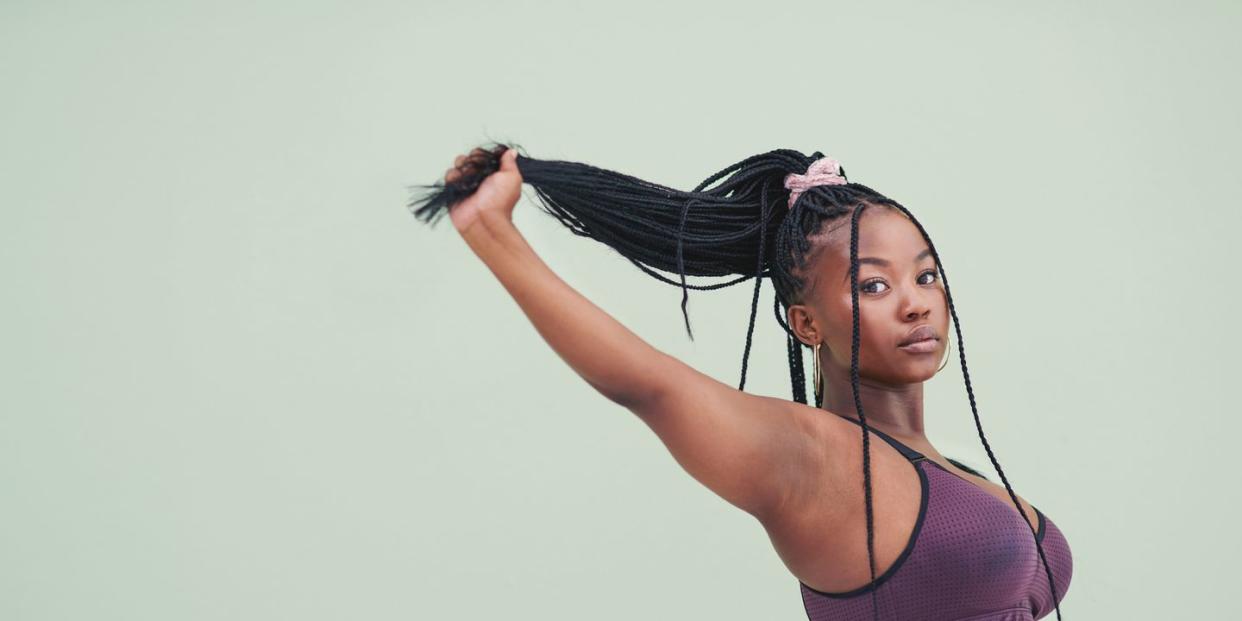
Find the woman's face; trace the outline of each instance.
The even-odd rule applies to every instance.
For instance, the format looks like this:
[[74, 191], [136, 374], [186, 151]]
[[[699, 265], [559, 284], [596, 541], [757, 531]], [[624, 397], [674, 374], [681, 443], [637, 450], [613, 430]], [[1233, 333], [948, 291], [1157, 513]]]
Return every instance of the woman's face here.
[[[918, 228], [900, 210], [870, 206], [860, 215], [858, 247], [858, 297], [860, 333], [859, 374], [875, 381], [898, 385], [925, 381], [934, 375], [942, 363], [949, 340], [947, 300], [936, 264]], [[852, 329], [852, 306], [849, 267], [850, 220], [848, 216], [828, 224], [815, 240], [819, 253], [811, 262], [813, 278], [804, 294], [804, 304], [790, 307], [790, 324], [806, 343], [821, 343], [822, 362], [832, 370], [848, 372], [851, 365]], [[928, 352], [914, 351], [899, 346], [916, 327], [928, 325], [937, 338]]]

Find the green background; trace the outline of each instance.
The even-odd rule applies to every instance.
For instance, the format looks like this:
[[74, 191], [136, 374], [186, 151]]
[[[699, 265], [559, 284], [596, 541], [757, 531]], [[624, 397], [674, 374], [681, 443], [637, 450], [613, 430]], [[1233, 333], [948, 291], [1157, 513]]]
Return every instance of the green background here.
[[[796, 2], [71, 2], [6, 0], [0, 7], [0, 379], [0, 618], [7, 620], [392, 619], [803, 619], [799, 590], [758, 523], [691, 479], [639, 419], [595, 393], [551, 349], [447, 221], [428, 228], [406, 210], [407, 186], [437, 181], [456, 155], [491, 139], [519, 142], [532, 157], [586, 162], [685, 190], [732, 162], [778, 147], [823, 152], [842, 161], [850, 177], [901, 201], [927, 226], [950, 276], [983, 427], [1012, 485], [1060, 525], [1073, 549], [1076, 571], [1061, 610], [1066, 620], [1206, 618], [1236, 611], [1239, 498], [1233, 472], [1240, 425], [1231, 387], [1239, 369], [1237, 250], [1242, 6], [1235, 2]], [[651, 279], [604, 245], [577, 237], [534, 207], [529, 189], [514, 218], [534, 248], [561, 277], [655, 346], [734, 386], [739, 376], [752, 286], [692, 293], [689, 307], [697, 341], [685, 338], [678, 289]], [[928, 434], [939, 450], [997, 479], [974, 429], [954, 345], [953, 362], [926, 387]], [[771, 315], [771, 286], [763, 286], [747, 390], [789, 398], [783, 333]]]

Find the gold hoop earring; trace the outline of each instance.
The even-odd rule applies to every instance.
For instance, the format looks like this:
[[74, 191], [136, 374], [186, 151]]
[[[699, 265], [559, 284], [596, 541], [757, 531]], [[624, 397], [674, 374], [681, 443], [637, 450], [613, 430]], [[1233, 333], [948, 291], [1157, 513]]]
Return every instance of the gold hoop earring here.
[[948, 342], [946, 349], [946, 355], [944, 361], [938, 370], [938, 372], [942, 370], [947, 364], [949, 358], [948, 353], [951, 348], [951, 342]]
[[822, 394], [823, 390], [822, 373], [820, 365], [819, 354], [820, 343], [815, 343], [813, 350], [813, 363], [814, 385], [815, 394], [817, 402], [822, 403]]

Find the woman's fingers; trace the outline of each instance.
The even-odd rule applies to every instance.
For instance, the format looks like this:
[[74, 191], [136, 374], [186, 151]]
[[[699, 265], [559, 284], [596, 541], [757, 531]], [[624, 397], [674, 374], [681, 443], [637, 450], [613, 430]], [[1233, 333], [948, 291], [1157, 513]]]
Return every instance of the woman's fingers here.
[[465, 155], [458, 155], [454, 161], [454, 166], [446, 169], [444, 178], [446, 182], [452, 182], [461, 175], [459, 168], [465, 159]]
[[[454, 166], [450, 168], [446, 169], [444, 178], [446, 182], [452, 182], [462, 175], [461, 169], [462, 165], [467, 161], [468, 157], [477, 155], [486, 156], [491, 154], [487, 150], [480, 148], [476, 148], [471, 151], [469, 155], [458, 155], [454, 160]], [[512, 156], [509, 157], [512, 163]], [[504, 161], [502, 157], [502, 167]]]

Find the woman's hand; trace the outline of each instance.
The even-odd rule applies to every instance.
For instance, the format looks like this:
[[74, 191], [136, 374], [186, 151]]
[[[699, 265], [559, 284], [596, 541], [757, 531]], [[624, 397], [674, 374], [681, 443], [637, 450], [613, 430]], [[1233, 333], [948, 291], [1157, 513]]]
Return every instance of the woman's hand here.
[[[523, 181], [516, 163], [517, 151], [510, 147], [500, 157], [500, 169], [487, 177], [473, 194], [450, 209], [449, 216], [456, 229], [463, 235], [477, 222], [484, 217], [499, 217], [511, 222], [513, 209], [520, 196], [520, 189]], [[471, 165], [467, 155], [460, 155], [455, 159], [454, 166], [446, 171], [445, 182], [451, 182], [461, 175], [462, 167]], [[487, 153], [477, 147], [471, 154]]]

